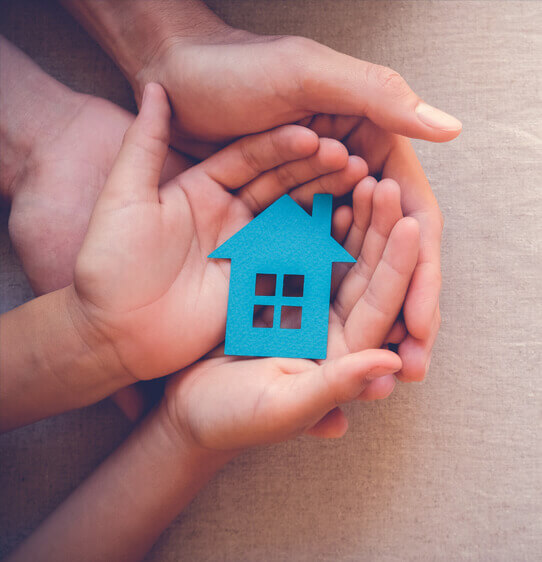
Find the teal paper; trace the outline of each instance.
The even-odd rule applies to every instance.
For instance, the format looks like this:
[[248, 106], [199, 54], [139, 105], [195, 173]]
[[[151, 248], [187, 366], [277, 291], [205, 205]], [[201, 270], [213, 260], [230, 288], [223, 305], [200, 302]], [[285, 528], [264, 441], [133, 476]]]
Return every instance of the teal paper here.
[[[307, 213], [287, 195], [283, 196], [210, 254], [208, 258], [222, 258], [231, 259], [231, 269], [225, 343], [225, 355], [268, 356], [319, 359], [326, 358], [327, 346], [332, 262], [356, 262], [344, 248], [331, 237], [332, 196], [328, 194], [315, 194], [313, 200], [312, 216]], [[272, 328], [253, 327], [253, 310], [256, 305], [274, 305], [274, 319]], [[301, 306], [301, 325], [299, 329], [281, 328], [281, 306]], [[304, 275], [303, 297], [283, 296], [283, 275]], [[275, 292], [273, 296], [256, 296], [256, 274], [276, 274]]]

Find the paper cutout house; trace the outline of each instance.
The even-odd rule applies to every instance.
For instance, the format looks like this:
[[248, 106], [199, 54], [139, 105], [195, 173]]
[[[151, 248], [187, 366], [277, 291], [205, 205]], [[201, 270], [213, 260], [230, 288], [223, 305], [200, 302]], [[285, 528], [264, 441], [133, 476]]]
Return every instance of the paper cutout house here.
[[[231, 267], [225, 345], [225, 354], [230, 355], [294, 357], [301, 358], [322, 359], [326, 358], [332, 262], [356, 262], [344, 248], [331, 237], [332, 196], [328, 194], [315, 194], [313, 200], [312, 217], [287, 195], [283, 196], [210, 254], [210, 258], [231, 258]], [[272, 307], [272, 327], [256, 327], [253, 319], [262, 306]], [[286, 316], [301, 312], [300, 328], [287, 327]], [[268, 278], [263, 290], [256, 291], [256, 281], [259, 274]], [[297, 292], [290, 292], [289, 286], [292, 279], [298, 280]], [[303, 287], [299, 291], [300, 280]]]

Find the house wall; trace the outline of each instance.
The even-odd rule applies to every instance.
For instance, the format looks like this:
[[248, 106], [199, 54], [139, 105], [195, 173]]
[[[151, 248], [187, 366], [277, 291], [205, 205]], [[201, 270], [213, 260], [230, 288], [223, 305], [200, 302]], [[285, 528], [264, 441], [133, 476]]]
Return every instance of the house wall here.
[[[296, 262], [292, 261], [286, 265], [280, 261], [260, 264], [256, 261], [247, 260], [248, 264], [233, 260], [230, 276], [225, 352], [232, 355], [267, 356], [276, 356], [321, 359], [326, 357], [331, 275], [331, 263], [322, 263], [315, 255], [315, 261], [311, 262], [302, 257]], [[282, 305], [302, 306], [302, 320], [301, 329], [288, 329], [280, 328], [280, 309]], [[284, 274], [297, 275], [304, 275], [304, 284], [303, 297], [297, 298], [288, 297], [282, 298], [282, 278]], [[275, 307], [274, 323], [272, 328], [262, 327], [253, 327], [253, 303], [272, 305]], [[276, 296], [255, 296], [255, 280], [258, 273], [277, 274]]]

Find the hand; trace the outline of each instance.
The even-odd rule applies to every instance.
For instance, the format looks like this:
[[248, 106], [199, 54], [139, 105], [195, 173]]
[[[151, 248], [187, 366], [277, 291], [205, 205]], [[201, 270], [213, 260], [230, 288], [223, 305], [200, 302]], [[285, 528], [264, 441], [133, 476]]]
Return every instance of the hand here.
[[136, 380], [158, 377], [190, 364], [222, 341], [226, 316], [229, 264], [206, 258], [218, 245], [250, 221], [253, 216], [289, 190], [293, 198], [305, 204], [312, 202], [312, 193], [324, 190], [338, 195], [349, 191], [368, 171], [360, 157], [348, 157], [345, 148], [336, 141], [318, 138], [312, 131], [299, 126], [287, 126], [240, 140], [198, 165], [191, 168], [158, 189], [159, 178], [167, 152], [170, 111], [164, 91], [158, 85], [149, 85], [139, 116], [127, 133], [117, 160], [96, 204], [82, 248], [76, 262], [74, 284], [81, 308], [91, 327], [108, 338], [126, 369]]
[[401, 185], [401, 206], [405, 215], [416, 219], [420, 227], [421, 241], [418, 262], [403, 308], [402, 318], [398, 320], [395, 333], [404, 333], [404, 339], [394, 342], [399, 344], [399, 353], [403, 362], [403, 367], [397, 378], [403, 381], [418, 381], [423, 379], [429, 367], [431, 353], [440, 325], [440, 315], [438, 300], [441, 285], [440, 262], [440, 243], [443, 224], [443, 219], [426, 177], [408, 139], [384, 131], [365, 118], [318, 116], [308, 124], [316, 133], [339, 139], [345, 143], [351, 153], [364, 157], [369, 166], [370, 173], [395, 180]]
[[364, 116], [384, 130], [411, 137], [440, 142], [454, 139], [461, 131], [461, 123], [454, 118], [422, 102], [397, 73], [389, 69], [344, 55], [308, 39], [299, 37], [261, 36], [223, 26], [209, 35], [189, 42], [174, 34], [162, 38], [161, 46], [135, 76], [129, 76], [139, 102], [145, 83], [156, 81], [163, 85], [171, 101], [174, 114], [173, 143], [182, 150], [194, 151], [197, 141], [201, 141], [200, 150], [193, 154], [201, 158], [233, 138], [266, 130], [279, 125], [296, 122], [319, 114]]
[[[333, 229], [336, 237], [344, 241], [345, 248], [359, 259], [354, 266], [343, 265], [334, 271], [334, 295], [331, 303], [327, 360], [321, 361], [276, 358], [264, 359], [238, 359], [223, 357], [218, 349], [215, 357], [199, 362], [168, 379], [163, 407], [168, 413], [179, 433], [196, 446], [211, 449], [241, 449], [249, 446], [284, 440], [305, 432], [321, 437], [341, 437], [347, 429], [347, 420], [338, 405], [356, 399], [369, 400], [387, 397], [395, 385], [394, 373], [401, 368], [401, 359], [390, 351], [370, 349], [401, 338], [403, 334], [390, 332], [405, 296], [417, 259], [419, 236], [417, 222], [410, 218], [402, 218], [399, 188], [393, 180], [384, 180], [378, 184], [373, 178], [366, 178], [357, 185], [353, 197], [353, 221], [349, 207], [338, 208], [333, 217]], [[260, 322], [264, 324], [269, 321], [264, 308]]]
[[356, 399], [370, 383], [391, 375], [402, 367], [399, 356], [388, 350], [368, 350], [327, 361], [320, 365], [310, 360], [275, 358], [240, 360], [225, 356], [201, 361], [168, 379], [165, 396], [161, 407], [169, 413], [173, 426], [184, 441], [197, 448], [234, 451], [252, 446], [284, 441], [305, 432], [316, 436], [331, 438], [341, 437], [347, 431], [348, 423], [338, 406]]
[[[64, 287], [72, 283], [75, 260], [87, 231], [88, 222], [97, 198], [110, 171], [121, 144], [124, 133], [135, 118], [132, 114], [103, 99], [66, 91], [60, 104], [64, 112], [55, 122], [56, 135], [51, 139], [46, 135], [36, 136], [30, 155], [25, 161], [24, 168], [10, 187], [12, 200], [9, 223], [10, 238], [34, 292], [39, 295]], [[171, 150], [161, 178], [164, 182], [189, 167], [192, 161]]]

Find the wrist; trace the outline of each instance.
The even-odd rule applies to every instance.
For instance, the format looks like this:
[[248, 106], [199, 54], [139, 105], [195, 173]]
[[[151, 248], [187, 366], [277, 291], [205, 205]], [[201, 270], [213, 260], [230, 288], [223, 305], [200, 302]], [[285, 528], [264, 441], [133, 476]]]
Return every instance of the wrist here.
[[0, 386], [2, 390], [0, 410], [0, 430], [5, 431], [69, 410], [89, 405], [102, 399], [134, 381], [122, 366], [115, 355], [110, 344], [88, 323], [78, 302], [72, 285], [32, 300], [25, 304], [2, 315], [0, 330]]
[[206, 447], [199, 443], [189, 428], [185, 424], [179, 423], [179, 417], [173, 408], [173, 404], [168, 398], [166, 389], [166, 394], [156, 409], [154, 414], [155, 424], [164, 437], [165, 441], [172, 450], [183, 451], [182, 455], [186, 456], [186, 452], [190, 452], [188, 456], [198, 463], [203, 463], [217, 470], [232, 460], [243, 451], [230, 449], [224, 450], [213, 449]]
[[185, 414], [188, 412], [179, 412], [180, 408], [186, 408], [186, 405], [182, 405], [177, 398], [176, 385], [166, 384], [164, 395], [158, 407], [156, 416], [160, 421], [160, 425], [164, 434], [168, 436], [168, 440], [176, 449], [183, 450], [190, 450], [195, 458], [204, 459], [212, 465], [223, 466], [244, 451], [241, 449], [221, 449], [211, 448], [202, 444], [198, 439], [186, 419]]
[[197, 43], [218, 37], [232, 29], [202, 3], [198, 0], [155, 0], [151, 3], [147, 0], [104, 0], [98, 3], [93, 0], [61, 0], [67, 9], [82, 23], [114, 60], [136, 91], [136, 98], [142, 91], [141, 85], [145, 70], [153, 66], [153, 61], [173, 42], [180, 45]]
[[105, 395], [106, 396], [119, 389], [139, 381], [125, 368], [119, 357], [113, 340], [103, 331], [97, 328], [90, 320], [85, 307], [72, 284], [56, 292], [59, 296], [61, 312], [65, 318], [64, 322], [71, 331], [74, 349], [78, 350], [85, 362], [88, 372], [94, 374], [94, 378], [98, 379], [104, 377], [107, 384], [110, 388]]

